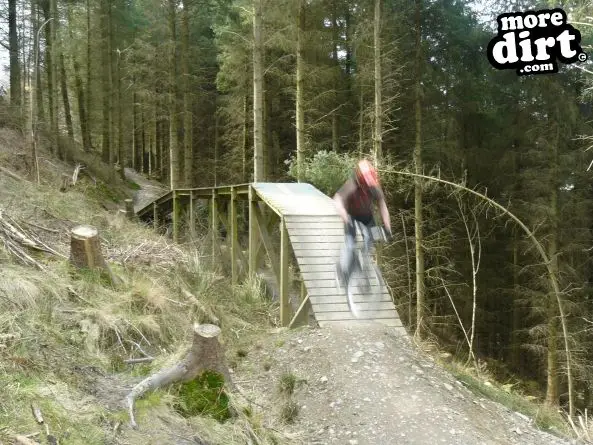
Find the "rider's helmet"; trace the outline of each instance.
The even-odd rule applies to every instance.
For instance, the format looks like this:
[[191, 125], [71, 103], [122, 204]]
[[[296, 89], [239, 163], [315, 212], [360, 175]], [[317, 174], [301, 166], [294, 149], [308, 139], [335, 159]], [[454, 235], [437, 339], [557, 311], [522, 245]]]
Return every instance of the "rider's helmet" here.
[[378, 175], [377, 171], [371, 162], [367, 158], [359, 161], [356, 167], [355, 172], [356, 178], [358, 183], [362, 186], [368, 188], [373, 188], [379, 186], [379, 182]]

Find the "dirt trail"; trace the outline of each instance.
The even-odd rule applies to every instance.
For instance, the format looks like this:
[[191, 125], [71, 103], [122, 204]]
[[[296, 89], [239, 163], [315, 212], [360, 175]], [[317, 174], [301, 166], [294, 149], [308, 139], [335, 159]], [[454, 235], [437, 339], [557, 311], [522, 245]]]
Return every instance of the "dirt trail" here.
[[136, 191], [133, 198], [135, 211], [137, 211], [145, 206], [160, 196], [166, 193], [169, 189], [167, 186], [157, 181], [148, 179], [143, 175], [130, 168], [125, 168], [125, 174], [126, 178], [134, 182], [140, 186], [140, 189]]
[[337, 325], [330, 328], [304, 328], [297, 331], [276, 333], [263, 340], [264, 344], [254, 347], [236, 369], [237, 379], [249, 382], [243, 385], [251, 388], [251, 395], [277, 419], [280, 402], [276, 390], [280, 375], [288, 371], [307, 381], [295, 395], [301, 410], [293, 427], [293, 432], [300, 435], [306, 444], [399, 445], [415, 444], [488, 445], [518, 444], [527, 445], [557, 445], [573, 443], [538, 430], [527, 417], [514, 412], [495, 402], [478, 397], [428, 357], [413, 348], [408, 337], [396, 335], [391, 329], [374, 323]]

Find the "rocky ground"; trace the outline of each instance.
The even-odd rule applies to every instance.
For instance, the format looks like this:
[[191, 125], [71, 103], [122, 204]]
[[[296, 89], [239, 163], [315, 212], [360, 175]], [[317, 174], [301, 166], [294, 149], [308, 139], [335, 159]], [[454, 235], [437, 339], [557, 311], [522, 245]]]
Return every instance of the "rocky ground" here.
[[510, 444], [535, 445], [556, 445], [576, 443], [539, 430], [530, 419], [499, 404], [475, 395], [428, 356], [417, 351], [406, 336], [398, 336], [390, 329], [381, 325], [369, 323], [352, 325], [345, 324], [329, 328], [304, 328], [290, 332], [282, 330], [272, 334], [250, 349], [235, 370], [235, 377], [259, 404], [267, 409], [270, 416], [278, 418], [280, 408], [286, 399], [279, 396], [277, 388], [281, 374], [291, 373], [303, 381], [293, 397], [301, 408], [291, 431], [302, 438], [304, 444], [353, 444], [364, 445], [399, 444], [503, 445]]

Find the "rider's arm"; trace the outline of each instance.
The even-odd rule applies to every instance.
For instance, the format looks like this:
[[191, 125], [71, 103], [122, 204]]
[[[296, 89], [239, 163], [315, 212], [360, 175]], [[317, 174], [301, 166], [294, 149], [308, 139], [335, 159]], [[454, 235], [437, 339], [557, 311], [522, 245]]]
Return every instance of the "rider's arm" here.
[[334, 200], [336, 205], [337, 210], [339, 214], [345, 223], [348, 223], [349, 217], [348, 213], [345, 207], [344, 203], [349, 195], [355, 190], [355, 185], [350, 178], [348, 181], [344, 183], [334, 196]]
[[389, 233], [391, 233], [391, 226], [390, 217], [385, 200], [383, 192], [380, 187], [373, 190], [373, 194], [377, 201], [381, 216], [384, 224]]

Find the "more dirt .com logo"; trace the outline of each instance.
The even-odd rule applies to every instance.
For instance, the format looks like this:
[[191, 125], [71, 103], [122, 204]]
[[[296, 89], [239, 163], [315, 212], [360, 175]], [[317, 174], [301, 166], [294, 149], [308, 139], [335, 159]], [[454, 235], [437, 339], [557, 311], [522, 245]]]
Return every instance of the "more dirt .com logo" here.
[[505, 13], [498, 16], [498, 36], [491, 40], [487, 49], [487, 55], [490, 62], [496, 69], [516, 69], [518, 75], [558, 73], [557, 59], [565, 64], [587, 61], [587, 55], [580, 46], [581, 36], [580, 32], [567, 22], [567, 16], [563, 9], [556, 8], [551, 10], [547, 10]]

